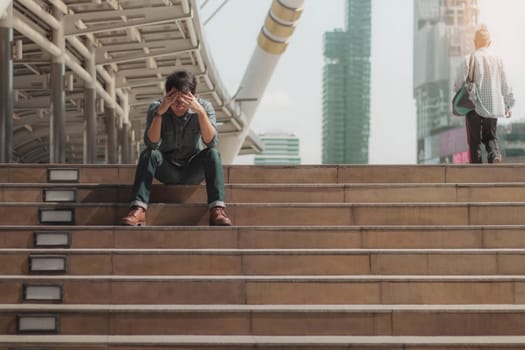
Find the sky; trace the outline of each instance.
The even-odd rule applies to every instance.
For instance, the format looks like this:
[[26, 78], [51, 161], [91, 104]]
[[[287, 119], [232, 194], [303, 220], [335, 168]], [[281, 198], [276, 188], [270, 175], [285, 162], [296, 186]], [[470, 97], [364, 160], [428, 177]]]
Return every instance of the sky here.
[[[320, 164], [322, 151], [322, 84], [323, 58], [323, 36], [325, 32], [344, 28], [345, 0], [305, 0], [305, 8], [286, 51], [280, 58], [251, 125], [252, 130], [258, 133], [272, 131], [294, 132], [300, 139], [302, 164]], [[371, 129], [369, 148], [369, 163], [374, 164], [414, 164], [416, 160], [416, 111], [413, 96], [413, 2], [418, 0], [372, 0], [372, 58]], [[232, 96], [237, 89], [256, 45], [257, 37], [271, 4], [271, 0], [229, 0], [224, 6], [205, 26], [207, 45], [223, 83]], [[525, 119], [525, 47], [515, 40], [525, 33], [525, 0], [478, 0], [481, 12], [479, 20], [487, 25], [492, 34], [493, 47], [502, 56], [514, 87], [517, 103], [512, 120]], [[205, 22], [224, 0], [209, 0], [201, 10], [201, 22]], [[235, 163], [252, 163], [253, 156], [236, 157]]]

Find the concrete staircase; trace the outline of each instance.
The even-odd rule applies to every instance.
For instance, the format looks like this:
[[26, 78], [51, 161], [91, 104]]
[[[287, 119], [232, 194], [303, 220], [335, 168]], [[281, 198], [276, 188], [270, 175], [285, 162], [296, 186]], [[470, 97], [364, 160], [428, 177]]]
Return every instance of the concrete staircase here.
[[208, 218], [204, 186], [154, 186], [147, 228], [117, 227], [118, 219], [127, 212], [134, 166], [43, 166], [0, 165], [0, 350], [22, 350], [241, 349], [385, 349], [436, 350], [525, 349], [525, 165], [478, 166], [377, 166], [225, 167], [228, 213], [236, 226], [213, 228], [205, 226]]

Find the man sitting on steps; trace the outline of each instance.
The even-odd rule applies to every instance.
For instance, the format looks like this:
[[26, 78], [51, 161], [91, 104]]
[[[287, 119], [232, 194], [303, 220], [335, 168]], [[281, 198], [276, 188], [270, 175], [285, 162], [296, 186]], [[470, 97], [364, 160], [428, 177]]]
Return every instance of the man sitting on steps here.
[[154, 177], [165, 184], [198, 184], [206, 180], [207, 197], [210, 210], [209, 224], [213, 226], [231, 226], [232, 224], [225, 212], [224, 193], [224, 178], [220, 154], [215, 147], [218, 139], [215, 112], [210, 102], [199, 98], [195, 97], [196, 85], [196, 80], [193, 74], [184, 70], [175, 72], [167, 77], [165, 85], [166, 95], [149, 106], [144, 140], [147, 147], [141, 154], [138, 162], [133, 189], [133, 198], [130, 211], [121, 221], [123, 225], [134, 226], [141, 226], [146, 224], [146, 212], [149, 200], [152, 182]]

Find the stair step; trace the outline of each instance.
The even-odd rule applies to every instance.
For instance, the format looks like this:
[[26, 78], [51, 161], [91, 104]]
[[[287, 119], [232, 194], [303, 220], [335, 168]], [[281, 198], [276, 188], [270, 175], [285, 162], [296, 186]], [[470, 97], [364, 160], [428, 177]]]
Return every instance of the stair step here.
[[[488, 183], [513, 182], [523, 182], [524, 177], [525, 165], [521, 164], [508, 164], [486, 165], [479, 166], [467, 165], [314, 165], [292, 166], [256, 166], [240, 165], [224, 166], [225, 182], [231, 183], [371, 183]], [[75, 165], [79, 170], [79, 183], [132, 184], [134, 180], [135, 165]], [[1, 164], [0, 169], [0, 182], [27, 183], [37, 182], [42, 183], [48, 182], [48, 169], [60, 169], [65, 167], [46, 164]]]
[[[503, 183], [499, 184], [229, 184], [225, 184], [226, 202], [231, 203], [387, 203], [412, 202], [520, 202], [525, 196], [525, 183]], [[70, 202], [93, 203], [130, 203], [132, 185], [75, 184], [69, 185], [7, 183], [0, 185], [0, 201], [7, 202]], [[152, 186], [151, 203], [202, 203], [206, 201], [206, 190], [204, 185], [184, 186], [169, 186], [158, 184]]]
[[45, 250], [35, 249], [0, 249], [0, 275], [6, 275], [24, 273], [66, 273], [70, 275], [254, 275], [278, 276], [285, 275], [410, 275], [525, 275], [525, 250], [521, 249], [388, 249], [384, 250], [374, 249], [288, 249], [284, 250], [256, 249], [229, 250], [221, 249], [52, 249]]
[[178, 335], [190, 334], [197, 335], [241, 335], [294, 336], [316, 334], [320, 336], [451, 336], [483, 336], [522, 335], [522, 326], [525, 321], [525, 308], [521, 305], [400, 305], [287, 305], [270, 305], [258, 306], [236, 305], [117, 305], [34, 305], [1, 305], [0, 334], [31, 333], [36, 331], [68, 335], [125, 335]]
[[63, 287], [64, 303], [71, 304], [306, 304], [313, 304], [525, 304], [525, 279], [524, 275], [516, 276], [374, 276], [369, 275], [355, 276], [101, 276], [72, 276], [2, 275], [0, 279], [0, 303], [11, 304], [19, 302], [22, 298], [24, 284], [59, 285]]
[[0, 350], [35, 350], [230, 349], [376, 349], [417, 350], [525, 348], [522, 326], [525, 320], [525, 238], [525, 199], [524, 165], [458, 166], [225, 166], [227, 212], [236, 227], [209, 227], [205, 186], [153, 186], [147, 227], [135, 228], [119, 226], [119, 219], [126, 214], [136, 166], [79, 165], [0, 165], [0, 304], [0, 332], [14, 335], [0, 335]]
[[[128, 184], [132, 184], [134, 179], [135, 166], [129, 165], [76, 165], [67, 169], [78, 169], [78, 181], [79, 183]], [[49, 182], [49, 170], [64, 169], [61, 165], [55, 166], [47, 164], [33, 164], [29, 165], [23, 164], [2, 164], [0, 167], [0, 182], [19, 183], [45, 183]], [[71, 171], [70, 173], [66, 182], [71, 182], [73, 177]]]
[[[228, 204], [227, 212], [235, 225], [246, 226], [331, 226], [354, 225], [525, 225], [525, 202], [513, 203], [435, 203], [349, 204], [304, 203], [296, 204]], [[55, 204], [41, 203], [0, 203], [0, 213], [5, 225], [40, 225], [40, 212], [44, 212], [50, 223], [64, 224], [73, 215], [72, 225], [116, 225], [128, 211], [128, 206], [124, 204], [90, 203]], [[147, 216], [148, 226], [183, 226], [208, 225], [208, 207], [202, 204], [153, 204], [149, 207]], [[54, 219], [54, 210], [59, 211]]]
[[525, 226], [380, 226], [260, 227], [175, 227], [155, 226], [132, 228], [117, 226], [75, 226], [71, 227], [57, 226], [0, 226], [0, 245], [5, 248], [34, 248], [37, 242], [44, 247], [101, 248], [133, 249], [137, 248], [194, 249], [327, 249], [333, 248], [348, 249], [464, 249], [497, 248], [521, 249], [525, 248]]
[[522, 350], [525, 346], [525, 336], [457, 336], [429, 337], [355, 336], [214, 336], [192, 335], [151, 336], [139, 335], [114, 335], [110, 336], [88, 335], [34, 335], [29, 338], [13, 335], [2, 335], [0, 339], [0, 344], [14, 350], [23, 349], [16, 346], [51, 346], [61, 349], [76, 350], [116, 350], [141, 348], [149, 350], [153, 349], [174, 350], [178, 349], [197, 350], [221, 349], [219, 350], [233, 349], [254, 350], [258, 349], [277, 350], [285, 349], [289, 350], [350, 349], [385, 350], [437, 350], [452, 349], [471, 350], [488, 349], [492, 350], [503, 349]]

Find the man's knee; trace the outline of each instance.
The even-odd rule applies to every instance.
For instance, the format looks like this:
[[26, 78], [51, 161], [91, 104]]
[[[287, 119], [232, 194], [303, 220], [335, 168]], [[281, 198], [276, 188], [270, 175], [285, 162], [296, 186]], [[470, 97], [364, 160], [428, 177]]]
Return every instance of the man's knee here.
[[143, 161], [152, 162], [157, 165], [161, 165], [163, 161], [163, 156], [162, 154], [159, 150], [155, 149], [147, 148], [141, 153], [140, 157], [141, 161]]

